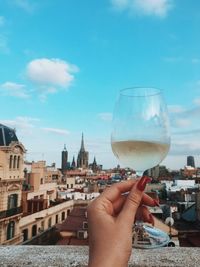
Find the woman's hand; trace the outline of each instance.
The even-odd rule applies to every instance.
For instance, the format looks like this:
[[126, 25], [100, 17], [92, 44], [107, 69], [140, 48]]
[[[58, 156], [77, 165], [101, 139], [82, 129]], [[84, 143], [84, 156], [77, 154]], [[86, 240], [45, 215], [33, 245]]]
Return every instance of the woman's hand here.
[[143, 192], [146, 184], [151, 179], [144, 175], [139, 181], [130, 180], [117, 183], [108, 188], [97, 198], [89, 205], [88, 210], [89, 240], [89, 267], [124, 267], [128, 265], [128, 261], [132, 250], [132, 229], [135, 219], [140, 219], [153, 224], [153, 218], [146, 207], [142, 205], [154, 206], [158, 205], [158, 201], [151, 198]]

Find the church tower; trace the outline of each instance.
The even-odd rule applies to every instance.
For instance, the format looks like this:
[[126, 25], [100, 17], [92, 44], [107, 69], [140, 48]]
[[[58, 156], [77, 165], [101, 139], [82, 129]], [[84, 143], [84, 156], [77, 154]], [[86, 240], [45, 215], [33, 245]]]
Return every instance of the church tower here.
[[97, 161], [96, 163], [96, 159], [95, 156], [92, 164], [92, 168], [93, 172], [96, 172], [98, 168]]
[[76, 167], [75, 157], [73, 155], [73, 159], [71, 164], [71, 168], [73, 169], [77, 168]]
[[77, 168], [84, 168], [84, 169], [88, 168], [88, 162], [89, 154], [86, 150], [85, 152], [84, 141], [84, 137], [82, 132], [82, 134], [81, 147], [79, 153], [78, 152], [77, 163]]
[[67, 169], [68, 155], [68, 151], [66, 149], [66, 145], [64, 145], [64, 150], [62, 152], [62, 160], [61, 167], [62, 171], [68, 170]]

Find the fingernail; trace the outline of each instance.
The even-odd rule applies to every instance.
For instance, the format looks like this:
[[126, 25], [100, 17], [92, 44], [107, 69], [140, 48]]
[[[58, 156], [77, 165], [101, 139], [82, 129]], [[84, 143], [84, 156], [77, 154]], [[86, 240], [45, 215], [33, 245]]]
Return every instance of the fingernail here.
[[154, 227], [154, 219], [152, 215], [153, 214], [149, 214], [149, 223], [151, 223]]
[[139, 181], [137, 185], [137, 189], [141, 191], [144, 191], [145, 188], [147, 183], [151, 181], [151, 178], [147, 176], [142, 176]]
[[154, 205], [159, 207], [160, 206], [159, 203], [159, 199], [155, 199], [154, 200], [153, 199]]

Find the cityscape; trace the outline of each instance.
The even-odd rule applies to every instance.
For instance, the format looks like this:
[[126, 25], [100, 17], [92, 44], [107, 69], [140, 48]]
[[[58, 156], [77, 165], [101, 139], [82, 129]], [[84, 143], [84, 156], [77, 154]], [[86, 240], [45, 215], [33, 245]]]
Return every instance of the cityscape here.
[[[118, 250], [123, 245], [131, 250], [128, 265], [141, 267], [200, 266], [200, 129], [199, 125], [200, 111], [200, 36], [199, 32], [200, 18], [200, 2], [196, 0], [104, 0], [98, 1], [82, 0], [0, 0], [0, 261], [0, 265], [9, 267], [30, 266], [38, 267], [85, 266], [97, 267], [96, 260], [103, 263], [98, 266], [111, 266], [116, 264], [104, 264], [112, 255], [116, 256], [116, 263], [123, 254], [123, 249], [116, 253], [116, 246], [112, 245], [116, 240]], [[110, 218], [115, 223], [116, 229], [104, 215], [102, 220], [98, 217], [96, 205], [103, 199], [107, 192], [135, 184], [117, 198]], [[135, 188], [143, 190], [147, 181], [145, 190], [136, 213], [126, 213], [132, 218], [129, 222], [123, 212], [127, 207]], [[100, 254], [91, 250], [91, 239], [98, 236], [103, 243], [99, 248]], [[89, 223], [93, 216], [95, 224]], [[91, 253], [95, 258], [91, 264]], [[138, 193], [138, 200], [142, 195]], [[137, 196], [137, 190], [133, 197]]]
[[[87, 209], [88, 204], [101, 194], [103, 190], [114, 183], [129, 179], [135, 179], [136, 175], [134, 170], [127, 168], [120, 168], [119, 165], [112, 169], [104, 169], [102, 165], [97, 163], [97, 159], [93, 158], [90, 164], [89, 150], [87, 151], [83, 133], [80, 136], [80, 148], [77, 158], [73, 157], [72, 163], [68, 161], [68, 151], [65, 145], [61, 154], [61, 166], [57, 168], [54, 162], [48, 167], [45, 160], [40, 160], [36, 162], [29, 162], [25, 160], [26, 149], [17, 136], [15, 130], [5, 125], [0, 124], [0, 187], [1, 191], [0, 200], [0, 245], [72, 245], [81, 246], [88, 245], [88, 232]], [[165, 166], [159, 165], [145, 172], [152, 178], [152, 182], [147, 185], [145, 192], [154, 199], [159, 199], [159, 206], [153, 207], [148, 207], [149, 211], [154, 215], [155, 227], [169, 235], [170, 239], [168, 246], [175, 247], [179, 246], [196, 247], [200, 247], [200, 168], [195, 165], [195, 158], [189, 155], [186, 159], [186, 164], [182, 169], [171, 171]]]

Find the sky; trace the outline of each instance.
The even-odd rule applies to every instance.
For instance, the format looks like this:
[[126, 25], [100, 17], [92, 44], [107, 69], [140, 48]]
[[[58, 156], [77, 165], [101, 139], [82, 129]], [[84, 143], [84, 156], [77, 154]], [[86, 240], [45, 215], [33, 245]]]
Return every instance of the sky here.
[[120, 89], [132, 86], [151, 86], [162, 89], [167, 103], [170, 117], [171, 145], [170, 151], [163, 163], [169, 168], [176, 169], [183, 167], [186, 163], [186, 155], [194, 155], [196, 164], [200, 167], [200, 36], [199, 32], [200, 18], [200, 2], [196, 0], [83, 0], [0, 0], [0, 123], [16, 129], [17, 136], [27, 149], [26, 160], [46, 160], [48, 165], [55, 161], [60, 168], [61, 154], [65, 143], [69, 154], [69, 161], [76, 157], [80, 148], [82, 131], [84, 135], [85, 147], [89, 154], [89, 161], [92, 162], [95, 155], [98, 164], [103, 164], [104, 168], [114, 167], [119, 163], [112, 153], [110, 142], [111, 124], [113, 108]]

